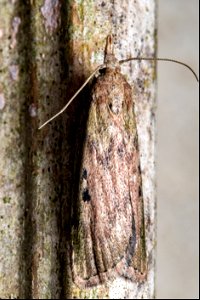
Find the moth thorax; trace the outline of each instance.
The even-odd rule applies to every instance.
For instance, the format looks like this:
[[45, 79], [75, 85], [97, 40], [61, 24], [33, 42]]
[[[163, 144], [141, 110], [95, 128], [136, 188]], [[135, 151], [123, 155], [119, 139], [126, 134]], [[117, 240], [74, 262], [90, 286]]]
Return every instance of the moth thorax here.
[[106, 63], [106, 68], [113, 69], [119, 69], [120, 71], [120, 66], [119, 62], [114, 55], [114, 54], [107, 53], [105, 56], [104, 61], [105, 65]]
[[116, 91], [111, 92], [110, 94], [109, 101], [110, 99], [109, 103], [109, 107], [112, 113], [117, 115], [117, 114], [121, 113], [122, 109], [123, 101], [124, 97], [123, 93], [120, 93], [122, 92], [116, 90]]

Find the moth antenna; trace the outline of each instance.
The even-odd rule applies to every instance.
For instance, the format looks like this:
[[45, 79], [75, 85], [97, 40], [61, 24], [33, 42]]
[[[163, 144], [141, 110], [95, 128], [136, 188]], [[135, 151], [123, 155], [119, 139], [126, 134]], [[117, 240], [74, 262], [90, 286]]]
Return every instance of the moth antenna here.
[[[49, 119], [38, 128], [39, 130], [41, 129], [54, 119], [64, 112], [67, 108], [82, 90], [97, 72], [101, 69], [105, 68], [107, 66], [104, 64], [99, 66], [95, 69], [95, 70], [87, 79], [84, 83], [77, 91], [73, 96], [68, 102], [59, 112]], [[156, 61], [162, 61], [173, 62], [184, 66], [190, 70], [193, 74], [198, 83], [199, 81], [199, 79], [195, 71], [187, 64], [177, 60], [165, 58], [156, 58], [140, 57], [137, 57], [133, 58], [129, 58], [124, 60], [120, 60], [119, 63], [119, 64], [123, 64], [123, 63], [135, 60]], [[113, 53], [113, 48], [112, 37], [111, 35], [107, 37], [106, 52], [106, 54], [111, 53]]]
[[124, 60], [120, 60], [119, 63], [120, 64], [134, 60], [138, 60], [142, 61], [140, 60], [153, 61], [162, 61], [173, 62], [184, 66], [190, 70], [193, 74], [195, 78], [197, 81], [198, 83], [199, 81], [199, 79], [195, 71], [187, 64], [177, 60], [166, 58], [156, 58], [140, 57], [136, 57], [134, 58], [129, 58]]
[[105, 68], [105, 67], [104, 63], [103, 65], [98, 66], [95, 70], [87, 79], [84, 83], [77, 91], [64, 107], [56, 114], [49, 119], [38, 128], [39, 130], [41, 129], [54, 119], [56, 118], [66, 110], [67, 108], [77, 96], [88, 83], [97, 72], [101, 69]]

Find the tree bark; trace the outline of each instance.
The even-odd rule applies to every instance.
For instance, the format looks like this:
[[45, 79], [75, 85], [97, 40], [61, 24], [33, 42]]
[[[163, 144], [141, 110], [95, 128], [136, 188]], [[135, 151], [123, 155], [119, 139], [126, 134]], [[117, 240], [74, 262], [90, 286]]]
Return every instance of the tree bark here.
[[80, 163], [75, 156], [74, 149], [78, 149], [83, 142], [83, 136], [80, 124], [84, 125], [87, 111], [84, 101], [90, 90], [90, 85], [73, 102], [65, 113], [39, 132], [38, 127], [64, 105], [96, 67], [103, 62], [106, 36], [111, 33], [114, 35], [116, 56], [120, 59], [138, 56], [155, 56], [155, 34], [156, 30], [155, 15], [155, 0], [118, 0], [114, 1], [90, 0], [81, 1], [75, 0], [64, 1], [60, 0], [4, 1], [0, 0], [1, 17], [0, 22], [0, 72], [0, 127], [0, 241], [1, 245], [0, 262], [1, 271], [0, 278], [0, 298], [46, 298], [50, 299], [69, 298], [119, 298], [150, 299], [154, 298], [155, 256], [155, 124], [155, 64], [150, 62], [137, 62], [123, 64], [122, 71], [133, 88], [133, 96], [135, 101], [138, 129], [143, 186], [148, 267], [147, 281], [143, 284], [132, 283], [120, 277], [113, 282], [90, 289], [80, 289], [73, 285], [71, 278], [70, 259], [70, 209], [73, 197], [74, 171], [75, 165]]

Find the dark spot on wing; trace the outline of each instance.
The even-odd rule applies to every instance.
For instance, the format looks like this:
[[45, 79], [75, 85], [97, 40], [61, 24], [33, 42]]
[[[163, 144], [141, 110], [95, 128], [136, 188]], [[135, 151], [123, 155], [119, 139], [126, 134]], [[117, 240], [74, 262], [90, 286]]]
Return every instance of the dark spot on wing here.
[[84, 167], [82, 173], [82, 178], [85, 179], [87, 179], [87, 171]]
[[122, 158], [124, 154], [124, 149], [122, 147], [118, 147], [117, 151], [118, 155]]
[[143, 196], [142, 195], [142, 189], [140, 185], [139, 187], [139, 197]]
[[127, 249], [126, 260], [127, 266], [130, 266], [131, 265], [133, 256], [135, 251], [136, 241], [136, 234], [135, 221], [133, 216], [132, 223], [132, 235], [129, 239], [129, 243]]
[[89, 202], [91, 199], [91, 197], [89, 193], [89, 191], [87, 188], [83, 190], [82, 197], [84, 202]]

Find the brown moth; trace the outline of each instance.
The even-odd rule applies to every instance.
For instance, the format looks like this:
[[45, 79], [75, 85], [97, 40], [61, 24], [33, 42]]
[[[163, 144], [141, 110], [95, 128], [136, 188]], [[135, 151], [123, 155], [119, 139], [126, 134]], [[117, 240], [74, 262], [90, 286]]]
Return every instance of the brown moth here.
[[105, 55], [105, 68], [103, 74], [99, 75], [91, 93], [92, 98], [87, 125], [87, 131], [84, 146], [79, 189], [78, 205], [79, 209], [79, 223], [72, 228], [72, 269], [74, 282], [79, 286], [91, 286], [105, 282], [106, 279], [113, 278], [118, 274], [136, 281], [143, 281], [147, 273], [145, 242], [145, 232], [140, 161], [136, 123], [134, 111], [131, 87], [121, 73], [119, 62], [114, 56], [111, 35], [107, 39]]

